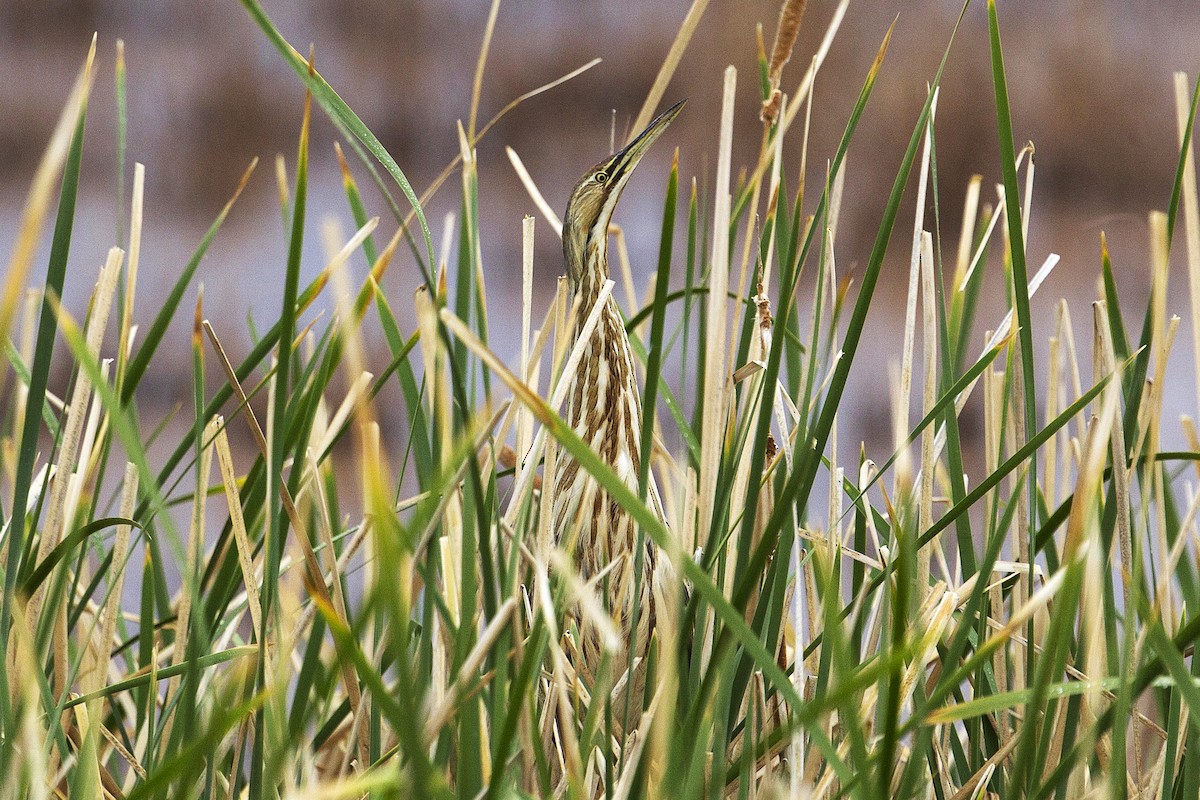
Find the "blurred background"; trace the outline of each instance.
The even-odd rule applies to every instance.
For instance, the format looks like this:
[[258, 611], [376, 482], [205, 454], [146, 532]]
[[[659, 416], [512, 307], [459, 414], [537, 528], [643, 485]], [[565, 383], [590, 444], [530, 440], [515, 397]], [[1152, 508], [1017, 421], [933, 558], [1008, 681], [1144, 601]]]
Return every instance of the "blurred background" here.
[[[146, 323], [253, 156], [264, 160], [199, 270], [208, 315], [237, 357], [249, 346], [246, 317], [274, 320], [281, 294], [285, 241], [271, 165], [277, 152], [293, 167], [304, 90], [236, 1], [0, 0], [0, 241], [8, 251], [33, 171], [94, 32], [99, 36], [99, 73], [91, 109], [66, 302], [81, 312], [105, 252], [116, 240], [116, 116], [112, 75], [116, 39], [125, 40], [129, 97], [128, 161], [146, 163], [146, 207], [137, 317]], [[1053, 251], [1063, 259], [1034, 302], [1037, 353], [1044, 360], [1053, 306], [1061, 296], [1070, 299], [1085, 368], [1101, 231], [1106, 231], [1127, 315], [1140, 317], [1148, 294], [1147, 212], [1168, 205], [1177, 155], [1172, 72], [1200, 70], [1200, 16], [1193, 0], [1004, 0], [999, 5], [1017, 144], [1036, 143], [1037, 169], [1028, 252], [1031, 272]], [[494, 346], [512, 364], [518, 352], [521, 216], [536, 211], [504, 154], [506, 144], [518, 152], [551, 205], [560, 210], [578, 175], [608, 153], [613, 121], [620, 139], [640, 106], [690, 4], [689, 0], [505, 0], [501, 7], [483, 88], [480, 118], [486, 120], [513, 98], [600, 56], [603, 62], [580, 77], [518, 107], [479, 143], [481, 228]], [[265, 10], [297, 49], [315, 44], [317, 67], [389, 149], [420, 194], [457, 152], [456, 121], [468, 115], [474, 67], [490, 4], [480, 0], [263, 0]], [[887, 59], [850, 151], [837, 256], [839, 273], [856, 276], [865, 264], [894, 175], [961, 5], [955, 0], [853, 3], [816, 84], [808, 179], [817, 186], [885, 31], [897, 19]], [[640, 287], [652, 269], [672, 148], [680, 147], [681, 179], [712, 182], [723, 71], [728, 63], [739, 68], [734, 164], [752, 165], [760, 141], [755, 29], [762, 22], [768, 48], [774, 33], [778, 0], [712, 0], [663, 102], [687, 97], [688, 106], [637, 173], [618, 211]], [[993, 201], [1000, 181], [984, 2], [969, 9], [947, 67], [936, 121], [943, 245], [954, 252], [966, 183], [974, 172], [984, 176], [984, 200]], [[844, 447], [866, 439], [870, 456], [883, 460], [891, 439], [886, 379], [889, 362], [898, 360], [915, 190], [911, 192], [895, 232], [841, 425]], [[142, 413], [190, 401], [187, 313], [183, 313], [144, 385]], [[332, 214], [349, 234], [353, 227], [340, 186], [330, 124], [314, 115], [312, 220]], [[1175, 346], [1165, 420], [1196, 413], [1190, 326], [1184, 323]], [[783, 90], [793, 92], [834, 11], [834, 0], [810, 0]], [[546, 308], [561, 270], [561, 249], [548, 224], [538, 218], [534, 308]], [[409, 330], [417, 270], [406, 254], [389, 270], [384, 287]], [[460, 190], [455, 176], [426, 208], [436, 243]], [[1177, 233], [1169, 311], [1187, 317], [1182, 235]], [[980, 332], [999, 323], [1003, 287], [996, 279], [977, 320]], [[386, 239], [395, 228], [360, 166], [356, 173]], [[311, 278], [325, 263], [315, 223], [305, 250], [304, 275]], [[789, 186], [796, 186], [801, 137], [788, 140]], [[1163, 436], [1178, 443], [1177, 424]], [[41, 281], [42, 258], [31, 279]]]

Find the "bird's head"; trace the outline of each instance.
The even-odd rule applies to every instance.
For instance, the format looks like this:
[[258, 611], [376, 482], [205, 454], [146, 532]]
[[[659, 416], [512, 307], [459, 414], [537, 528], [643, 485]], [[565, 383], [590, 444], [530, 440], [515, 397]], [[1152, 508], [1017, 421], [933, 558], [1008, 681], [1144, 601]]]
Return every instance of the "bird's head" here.
[[624, 187], [642, 157], [680, 111], [686, 101], [680, 101], [657, 117], [624, 148], [585, 172], [571, 194], [563, 223], [563, 246], [568, 275], [573, 285], [578, 286], [587, 263], [603, 263], [606, 255], [607, 232], [614, 209]]

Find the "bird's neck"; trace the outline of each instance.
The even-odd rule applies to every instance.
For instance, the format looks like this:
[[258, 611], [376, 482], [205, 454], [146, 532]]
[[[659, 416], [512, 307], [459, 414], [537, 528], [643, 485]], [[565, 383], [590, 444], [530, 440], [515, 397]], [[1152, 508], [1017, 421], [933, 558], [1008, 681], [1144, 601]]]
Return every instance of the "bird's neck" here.
[[586, 315], [594, 304], [605, 282], [609, 277], [609, 269], [606, 242], [593, 240], [587, 242], [573, 253], [569, 254], [568, 273], [570, 285], [574, 295], [580, 299], [580, 315]]

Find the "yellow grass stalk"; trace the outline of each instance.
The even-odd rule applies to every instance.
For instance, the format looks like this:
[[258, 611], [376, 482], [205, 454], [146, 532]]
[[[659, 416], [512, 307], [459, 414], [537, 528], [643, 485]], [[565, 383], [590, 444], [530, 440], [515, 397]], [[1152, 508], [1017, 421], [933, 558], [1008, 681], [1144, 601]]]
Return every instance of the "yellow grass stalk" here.
[[709, 0], [693, 0], [693, 1], [660, 68], [638, 115], [630, 129], [632, 135], [645, 129], [652, 119], [699, 22], [707, 7]]
[[981, 261], [984, 253], [989, 245], [998, 221], [1005, 215], [1003, 192], [999, 191], [1000, 196], [996, 206], [988, 218], [988, 223], [972, 257], [960, 277], [956, 274], [955, 290], [960, 292], [964, 290], [975, 269]]
[[1151, 285], [1152, 342], [1151, 351], [1154, 367], [1153, 380], [1150, 385], [1147, 400], [1142, 409], [1143, 429], [1143, 440], [1135, 452], [1137, 456], [1144, 454], [1148, 457], [1156, 455], [1159, 449], [1161, 413], [1166, 366], [1179, 320], [1173, 316], [1168, 318], [1166, 309], [1169, 272], [1169, 240], [1167, 234], [1167, 221], [1165, 213], [1154, 211], [1150, 215], [1151, 263], [1152, 268]]
[[281, 209], [285, 210], [290, 202], [290, 189], [285, 156], [281, 153], [277, 153], [274, 162], [277, 196]]
[[[803, 655], [810, 638], [805, 625], [806, 609], [805, 585], [807, 581], [801, 557], [801, 548], [793, 545], [791, 566], [792, 582], [784, 609], [790, 609], [791, 619], [785, 623], [784, 636], [791, 634], [791, 655], [788, 660], [793, 666], [792, 682], [798, 695], [805, 698], [808, 673]], [[802, 728], [797, 727], [791, 735], [789, 745], [789, 759], [794, 766], [790, 776], [791, 797], [802, 797], [802, 789], [808, 782], [804, 780], [803, 768], [806, 758], [806, 737]]]
[[517, 601], [515, 597], [509, 597], [501, 604], [463, 663], [453, 683], [443, 697], [440, 703], [434, 703], [431, 711], [425, 722], [424, 729], [424, 737], [427, 744], [434, 743], [441, 730], [450, 720], [459, 709], [459, 704], [477, 677], [477, 673], [497, 640], [511, 622], [511, 618], [517, 609]]
[[[1005, 212], [1005, 192], [1002, 184], [995, 184], [998, 200], [997, 206], [993, 211], [982, 239], [961, 282], [956, 283], [956, 290], [962, 290], [965, 283], [970, 277], [981, 258], [984, 248], [988, 243], [998, 220], [1004, 219], [1007, 227], [1007, 220]], [[1033, 152], [1032, 143], [1025, 146], [1016, 156], [1015, 167], [1019, 171], [1026, 156], [1032, 156]], [[1031, 194], [1032, 180], [1031, 166], [1026, 173], [1026, 195]], [[1025, 222], [1022, 227], [1027, 227]], [[1024, 210], [1028, 211], [1028, 205]]]
[[[931, 412], [937, 401], [938, 361], [937, 343], [939, 339], [936, 306], [933, 243], [931, 233], [924, 231], [921, 238], [922, 242], [920, 259], [922, 280], [924, 365], [923, 416]], [[918, 531], [923, 531], [933, 524], [933, 495], [936, 466], [935, 453], [935, 431], [933, 426], [926, 426], [921, 437], [920, 495], [918, 510]], [[923, 602], [929, 595], [931, 553], [940, 547], [940, 535], [918, 551], [917, 578], [919, 602]]]
[[[1084, 664], [1089, 674], [1100, 675], [1105, 672], [1103, 600], [1097, 593], [1102, 581], [1103, 562], [1106, 556], [1099, 544], [1098, 505], [1103, 486], [1103, 476], [1112, 427], [1117, 424], [1118, 393], [1106, 391], [1103, 395], [1102, 405], [1092, 423], [1076, 482], [1075, 497], [1068, 519], [1063, 549], [1063, 570], [1068, 569], [1076, 558], [1084, 560], [1086, 573], [1078, 613]], [[1103, 698], [1094, 691], [1082, 695], [1082, 718], [1089, 724], [1100, 714]], [[1077, 788], [1084, 786], [1086, 765], [1080, 765], [1071, 775], [1072, 784]]]
[[[919, 173], [906, 300], [899, 384], [895, 394], [897, 408], [894, 414], [894, 440], [897, 447], [903, 451], [903, 458], [907, 461], [909, 448], [905, 445], [909, 424], [918, 287], [921, 275], [921, 249], [932, 143], [932, 131], [936, 112], [938, 95], [935, 90], [931, 103], [929, 118], [924, 130], [921, 164]], [[900, 499], [903, 484], [902, 479], [906, 470], [898, 467], [894, 474], [893, 495]]]
[[710, 344], [705, 355], [704, 403], [699, 476], [699, 519], [701, 535], [706, 536], [711, 527], [714, 514], [717, 473], [725, 437], [728, 372], [726, 347], [727, 303], [726, 295], [729, 277], [729, 226], [731, 209], [730, 182], [731, 153], [733, 134], [733, 113], [737, 71], [731, 66], [725, 70], [714, 206], [713, 239], [707, 310], [707, 332]]
[[[648, 740], [641, 732], [650, 730], [654, 720], [656, 719], [659, 702], [663, 695], [661, 687], [654, 695], [651, 701], [625, 745], [627, 749], [622, 755], [626, 768], [622, 770], [612, 794], [613, 800], [627, 800], [632, 793], [636, 776], [641, 772], [633, 766], [638, 764]], [[655, 765], [652, 759], [650, 766], [652, 791], [657, 790], [659, 796], [668, 796], [675, 784], [663, 780], [663, 776], [654, 774]]]
[[1035, 169], [1036, 162], [1034, 156], [1035, 152], [1033, 142], [1029, 141], [1023, 149], [1029, 153], [1029, 162], [1026, 170], [1022, 214], [1022, 226], [1023, 242], [1028, 243], [1028, 232], [1031, 216], [1031, 209]]
[[978, 213], [982, 176], [974, 173], [969, 179], [964, 204], [963, 221], [956, 256], [954, 277], [952, 283], [952, 291], [957, 291], [962, 287], [969, 262]]
[[[1198, 200], [1193, 141], [1184, 141], [1190, 108], [1187, 75], [1182, 72], [1175, 72], [1174, 77], [1177, 123], [1179, 140], [1186, 153], [1183, 171], [1182, 206], [1186, 237], [1186, 247], [1193, 347], [1193, 364], [1200, 364], [1200, 204]], [[1193, 370], [1195, 374], [1197, 399], [1200, 403], [1200, 370]]]
[[[95, 448], [98, 432], [101, 428], [101, 419], [107, 419], [101, 398], [94, 391], [89, 399], [90, 405], [82, 435], [76, 466], [67, 482], [67, 492], [64, 501], [64, 510], [62, 518], [66, 524], [75, 519], [79, 501], [91, 471], [102, 453]], [[100, 373], [106, 384], [112, 364], [111, 359], [103, 359], [100, 364]]]
[[[1022, 370], [1014, 365], [1008, 376], [1009, 392], [1009, 411], [1006, 430], [1010, 453], [1020, 449], [1026, 442], [1025, 411], [1023, 402], [1025, 377]], [[1013, 520], [1012, 538], [1015, 543], [1015, 560], [1020, 563], [1029, 564], [1031, 557], [1029, 546], [1029, 493], [1018, 489], [1026, 479], [1027, 470], [1023, 468], [1011, 479], [1010, 486], [1016, 493], [1017, 510]], [[1033, 591], [1032, 574], [1025, 572], [1019, 576], [1011, 591], [1011, 602], [1016, 606], [1023, 604]], [[1026, 658], [1022, 655], [1013, 659], [1014, 689], [1026, 689]]]
[[[1061, 407], [1060, 398], [1062, 385], [1061, 376], [1061, 340], [1052, 334], [1048, 339], [1048, 370], [1045, 407], [1045, 419], [1050, 420], [1057, 418]], [[1063, 432], [1060, 431], [1051, 436], [1043, 446], [1044, 475], [1043, 480], [1047, 507], [1053, 508], [1057, 507], [1058, 441]]]
[[362, 372], [352, 383], [344, 399], [326, 425], [314, 449], [316, 454], [326, 453], [332, 446], [335, 439], [359, 403], [364, 402], [370, 389], [374, 374], [370, 372]]
[[[1198, 436], [1195, 422], [1189, 415], [1181, 415], [1181, 426], [1184, 436], [1189, 448], [1193, 451], [1200, 452], [1200, 436]], [[1200, 477], [1200, 461], [1194, 463], [1194, 469]]]
[[996, 770], [1008, 757], [1019, 741], [1016, 737], [1012, 737], [1000, 747], [968, 781], [952, 796], [951, 800], [981, 800], [986, 796], [984, 793]]
[[842, 541], [842, 532], [841, 527], [844, 469], [839, 465], [838, 458], [837, 437], [839, 421], [839, 415], [835, 414], [832, 422], [828, 439], [830, 480], [829, 485], [828, 508], [828, 517], [826, 533], [826, 540], [832, 552], [834, 548], [840, 548]]
[[[994, 366], [989, 366], [983, 371], [984, 427], [984, 474], [992, 474], [998, 466], [1002, 433], [1000, 423], [1003, 408], [1002, 377]], [[1009, 689], [1008, 660], [1002, 652], [997, 652], [993, 657], [993, 670], [997, 691], [1003, 693]], [[997, 584], [989, 588], [988, 604], [990, 608], [989, 616], [1003, 618], [1003, 599], [1000, 586]], [[992, 518], [998, 499], [998, 491], [994, 489], [985, 494], [985, 516]], [[999, 714], [1000, 738], [1005, 741], [1010, 735], [1010, 712], [1006, 710]]]
[[903, 365], [890, 360], [887, 370], [887, 384], [890, 396], [890, 407], [895, 455], [893, 470], [892, 495], [898, 503], [905, 503], [913, 486], [913, 462], [911, 448], [905, 444], [908, 428], [908, 420], [900, 417], [905, 405], [901, 398], [901, 390]]
[[[93, 386], [85, 372], [79, 370], [62, 434], [62, 440], [38, 550], [38, 562], [43, 561], [62, 538], [64, 530], [71, 521], [70, 491]], [[92, 310], [85, 332], [88, 351], [94, 358], [98, 356], [115, 290], [117, 277], [124, 252], [115, 246], [109, 251], [107, 259], [101, 270], [93, 296]], [[55, 691], [61, 694], [65, 690], [69, 667], [67, 620], [67, 603], [60, 603], [55, 617], [53, 643], [55, 670]], [[42, 584], [29, 603], [29, 614], [36, 619], [45, 599], [46, 584]]]
[[[544, 444], [542, 483], [538, 521], [537, 544], [537, 557], [548, 561], [550, 549], [553, 544], [553, 535], [551, 531], [552, 512], [555, 495], [558, 450], [557, 441], [550, 437]], [[559, 374], [561, 364], [566, 354], [566, 349], [571, 340], [566, 325], [569, 300], [569, 287], [566, 277], [559, 276], [556, 297], [553, 307], [555, 340], [552, 355], [551, 376]]]
[[[364, 387], [365, 357], [358, 326], [360, 319], [355, 311], [355, 300], [345, 268], [347, 261], [379, 221], [375, 217], [351, 237], [328, 265], [327, 270], [333, 282], [346, 368], [352, 385], [362, 383]], [[378, 439], [379, 431], [370, 397], [366, 391], [359, 391], [343, 405], [355, 414], [356, 435], [363, 479], [363, 504], [367, 517], [382, 512], [392, 504], [384, 486], [391, 483], [384, 476], [388, 469]], [[356, 733], [358, 769], [364, 769], [369, 762], [368, 702], [360, 692], [354, 668], [348, 663], [343, 665], [342, 677], [353, 713], [352, 730]], [[442, 348], [436, 330], [430, 330], [419, 311], [419, 321], [422, 325], [420, 343], [426, 358], [427, 375], [431, 367], [436, 380], [428, 385], [432, 393], [444, 392], [446, 387], [440, 381]], [[309, 565], [311, 580], [321, 583], [323, 599], [328, 603], [331, 597], [324, 589], [324, 578], [307, 537], [301, 533], [297, 538]], [[442, 417], [433, 417], [441, 423], [442, 442], [448, 452], [450, 442], [448, 401], [444, 396], [431, 398]], [[412, 588], [411, 563], [396, 565], [406, 606], [410, 604]], [[455, 526], [458, 496], [456, 491], [450, 493], [446, 530], [454, 537], [461, 537], [461, 524]], [[374, 585], [376, 578], [371, 573], [378, 567], [374, 559], [367, 559], [367, 585]], [[344, 599], [340, 608], [334, 606], [336, 612], [346, 620]], [[447, 561], [447, 569], [457, 569], [455, 559]], [[428, 294], [421, 291], [418, 302], [428, 300]], [[471, 160], [464, 171], [464, 176], [474, 168]], [[347, 747], [345, 754], [347, 762], [353, 750]], [[330, 579], [339, 582], [336, 568]], [[458, 552], [461, 559], [461, 538], [458, 538]]]
[[[529, 360], [530, 368], [525, 378], [526, 382], [535, 392], [539, 390], [542, 358], [550, 336], [554, 331], [556, 307], [553, 303], [547, 310], [541, 327], [533, 332], [533, 340]], [[522, 419], [517, 412], [524, 407], [516, 406], [509, 409], [511, 413], [505, 416], [497, 437], [497, 442], [504, 442], [508, 440], [508, 436], [515, 423], [519, 423]], [[517, 448], [515, 452], [518, 459], [528, 455], [532, 442], [526, 444], [525, 449]], [[532, 429], [529, 434], [532, 438]], [[566, 279], [562, 277], [564, 284]]]
[[[1116, 527], [1121, 564], [1124, 607], [1131, 608], [1134, 602], [1131, 595], [1134, 564], [1132, 549], [1132, 535], [1130, 523], [1130, 489], [1127, 456], [1123, 425], [1113, 424], [1111, 434], [1112, 479], [1116, 506]], [[1093, 303], [1094, 345], [1096, 367], [1093, 380], [1097, 382], [1116, 371], [1115, 356], [1108, 323], [1107, 311], [1104, 302]], [[1115, 377], [1103, 391], [1120, 393], [1120, 383]], [[1160, 552], [1169, 552], [1169, 547]]]
[[[38, 562], [42, 561], [53, 547], [61, 541], [62, 527], [70, 522], [64, 517], [66, 497], [85, 421], [92, 385], [86, 374], [81, 370], [75, 384], [63, 429], [55, 480], [52, 486], [38, 552]], [[109, 251], [107, 259], [100, 272], [93, 298], [92, 310], [86, 329], [87, 350], [95, 357], [99, 353], [116, 284], [117, 276], [124, 253], [117, 247]], [[41, 590], [30, 604], [34, 611], [40, 607]]]
[[[214, 439], [217, 461], [230, 517], [230, 523], [234, 536], [239, 567], [242, 575], [247, 598], [247, 607], [254, 630], [259, 631], [264, 630], [259, 588], [261, 583], [254, 554], [255, 548], [249, 537], [241, 506], [240, 489], [223, 417], [216, 415], [206, 429], [206, 440], [211, 435]], [[268, 657], [271, 652], [268, 644]]]
[[34, 676], [41, 666], [35, 652], [33, 633], [26, 605], [19, 601], [15, 604], [9, 650], [6, 656], [9, 660], [9, 682], [5, 689], [11, 693], [14, 709], [19, 715], [19, 731], [16, 744], [21, 757], [15, 760], [17, 767], [25, 769], [25, 776], [31, 789], [30, 796], [39, 800], [49, 800], [51, 783], [46, 780], [63, 755], [53, 751], [47, 752], [41, 700], [38, 694], [38, 682]]
[[[1078, 352], [1076, 348], [1069, 307], [1065, 299], [1061, 299], [1056, 307], [1055, 331], [1057, 336], [1065, 345], [1067, 358], [1068, 374], [1071, 380], [1071, 397], [1077, 398], [1083, 394], [1083, 390]], [[1086, 417], [1090, 415], [1089, 411], [1080, 415], [1076, 422], [1078, 439], [1082, 440], [1086, 435]], [[1067, 482], [1070, 476], [1068, 459], [1064, 466], [1064, 482], [1061, 494], [1065, 496], [1071, 483]], [[1063, 427], [1062, 432], [1065, 441], [1069, 441], [1068, 425]]]
[[696, 490], [698, 483], [698, 477], [694, 468], [688, 464], [685, 470], [684, 493], [678, 520], [678, 527], [672, 529], [680, 532], [682, 546], [685, 552], [691, 553], [697, 558], [702, 555], [702, 549], [698, 535], [698, 501]]
[[[536, 383], [531, 379], [533, 374], [530, 350], [530, 337], [533, 273], [533, 258], [535, 227], [535, 218], [526, 214], [522, 221], [521, 348], [521, 374], [526, 382], [536, 387]], [[516, 449], [518, 453], [525, 453], [532, 442], [533, 416], [523, 409], [517, 408]]]
[[[101, 617], [97, 651], [98, 665], [94, 672], [94, 682], [88, 691], [97, 691], [105, 684], [111, 665], [111, 657], [115, 643], [114, 638], [116, 619], [120, 612], [131, 533], [131, 525], [118, 525], [115, 532], [111, 565], [108, 575], [109, 589]], [[132, 517], [137, 498], [138, 472], [136, 465], [129, 461], [125, 468], [119, 514], [127, 520]]]
[[956, 592], [947, 589], [940, 581], [938, 586], [927, 593], [917, 617], [920, 622], [917, 632], [919, 634], [914, 646], [914, 658], [905, 668], [900, 687], [901, 702], [906, 708], [910, 701], [918, 679], [925, 673], [926, 666], [938, 656], [936, 646], [940, 641], [961, 598]]
[[345, 239], [343, 228], [339, 219], [331, 213], [322, 217], [319, 223], [319, 231], [321, 244], [324, 257], [327, 262], [335, 258], [337, 253]]
[[118, 352], [118, 385], [123, 381], [123, 369], [134, 331], [133, 312], [136, 294], [143, 220], [145, 167], [141, 162], [135, 163], [131, 205], [129, 251], [126, 266], [125, 301], [121, 313]]
[[[449, 622], [456, 627], [460, 624], [461, 615], [460, 598], [461, 553], [455, 552], [449, 537], [443, 534], [438, 541], [439, 554], [441, 562], [444, 566], [441, 572], [442, 582], [440, 590], [446, 600]], [[436, 706], [441, 705], [447, 696], [450, 664], [452, 660], [447, 629], [439, 615], [434, 615], [434, 628], [432, 636], [432, 685], [431, 702]]]
[[[321, 546], [320, 550], [324, 558], [323, 570], [330, 574], [329, 583], [332, 588], [331, 594], [334, 608], [341, 619], [348, 619], [347, 608], [341, 582], [339, 576], [342, 571], [333, 542], [333, 521], [329, 517], [329, 505], [321, 475], [321, 466], [316, 459], [316, 453], [310, 448], [307, 453], [308, 463], [308, 480], [316, 497], [315, 508], [317, 512], [316, 518], [318, 523], [316, 527]], [[315, 604], [309, 604], [304, 610], [296, 627], [296, 638], [300, 638], [300, 632], [307, 630], [316, 609]], [[343, 557], [351, 550], [348, 545], [343, 551]]]
[[559, 237], [562, 237], [562, 221], [546, 200], [536, 185], [517, 153], [510, 147], [506, 146], [505, 150], [511, 163], [519, 178], [537, 207]]
[[[443, 459], [442, 468], [446, 468], [453, 448], [453, 442], [450, 395], [445, 366], [445, 348], [437, 329], [437, 311], [427, 291], [420, 289], [414, 297], [431, 414], [440, 442], [440, 450]], [[448, 588], [454, 586], [455, 576], [461, 575], [463, 555], [462, 540], [462, 501], [458, 484], [454, 484], [444, 495], [444, 509], [441, 514], [442, 522], [442, 538], [438, 545], [443, 557], [443, 574], [447, 576]], [[468, 175], [473, 169], [472, 153], [466, 145], [465, 136], [460, 123], [459, 130], [464, 169], [464, 187], [469, 179]], [[457, 622], [461, 617], [462, 610], [459, 605], [457, 593], [451, 592], [447, 596], [451, 618]]]

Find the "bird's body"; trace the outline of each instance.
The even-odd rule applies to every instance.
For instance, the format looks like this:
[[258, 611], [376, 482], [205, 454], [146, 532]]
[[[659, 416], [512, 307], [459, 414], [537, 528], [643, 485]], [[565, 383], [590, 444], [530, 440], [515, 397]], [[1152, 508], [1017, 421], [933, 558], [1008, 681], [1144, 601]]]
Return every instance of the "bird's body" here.
[[[656, 607], [652, 584], [658, 548], [645, 536], [639, 593], [635, 591], [637, 529], [633, 518], [614, 501], [574, 459], [564, 463], [557, 477], [553, 524], [560, 543], [570, 548], [582, 578], [589, 580], [611, 565], [602, 589], [607, 588], [606, 604], [623, 635], [630, 631], [635, 593], [641, 601], [638, 623], [638, 651], [644, 650], [646, 634], [654, 628]], [[637, 491], [640, 459], [641, 399], [632, 368], [632, 353], [615, 300], [608, 298], [594, 335], [587, 346], [567, 397], [566, 420], [628, 486]], [[598, 633], [588, 620], [581, 620], [583, 663], [587, 671], [594, 670], [600, 658]], [[662, 517], [656, 489], [651, 488], [649, 506]], [[582, 309], [591, 307], [585, 291]]]
[[[552, 526], [557, 541], [571, 552], [582, 577], [587, 581], [607, 570], [597, 588], [624, 641], [634, 646], [636, 655], [643, 655], [663, 605], [662, 573], [666, 565], [653, 542], [645, 536], [638, 580], [637, 523], [572, 459], [561, 464], [556, 479]], [[639, 479], [642, 409], [633, 356], [617, 301], [609, 296], [570, 383], [565, 420], [627, 486], [637, 491]], [[593, 307], [608, 276], [607, 233], [613, 210], [623, 187], [643, 154], [679, 111], [682, 102], [661, 115], [621, 151], [587, 171], [571, 195], [563, 225], [563, 247], [569, 283], [578, 300], [581, 319]], [[602, 655], [600, 633], [587, 617], [579, 620], [581, 662], [575, 666], [585, 674], [594, 673]], [[647, 498], [648, 506], [663, 520], [662, 505], [651, 474]], [[635, 605], [638, 609], [637, 631], [631, 631]], [[617, 653], [616, 667], [623, 668], [625, 653]]]

